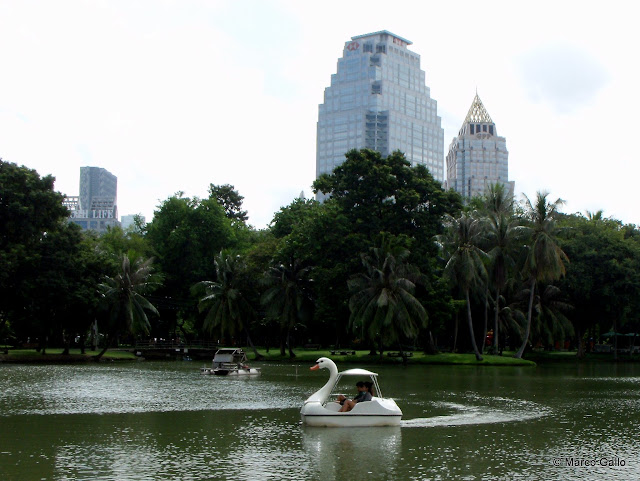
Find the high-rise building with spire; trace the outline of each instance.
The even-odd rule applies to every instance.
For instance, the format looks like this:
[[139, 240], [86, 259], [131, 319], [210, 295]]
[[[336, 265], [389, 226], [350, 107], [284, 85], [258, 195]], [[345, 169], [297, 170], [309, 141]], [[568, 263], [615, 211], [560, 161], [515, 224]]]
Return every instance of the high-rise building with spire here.
[[401, 150], [412, 165], [424, 164], [438, 181], [444, 181], [444, 132], [437, 111], [437, 102], [430, 97], [430, 90], [425, 84], [425, 72], [420, 69], [420, 56], [407, 48], [413, 43], [388, 31], [382, 31], [353, 37], [345, 43], [342, 58], [338, 59], [337, 72], [331, 76], [331, 85], [324, 91], [324, 103], [319, 106], [317, 134], [316, 176], [330, 172], [345, 160], [345, 153], [352, 149], [370, 148], [385, 156], [396, 150]]
[[474, 99], [457, 137], [451, 142], [446, 159], [447, 173], [447, 187], [453, 189], [465, 198], [483, 195], [491, 184], [502, 183], [513, 196], [514, 182], [508, 180], [508, 154], [505, 138], [498, 136], [496, 127], [476, 91]]

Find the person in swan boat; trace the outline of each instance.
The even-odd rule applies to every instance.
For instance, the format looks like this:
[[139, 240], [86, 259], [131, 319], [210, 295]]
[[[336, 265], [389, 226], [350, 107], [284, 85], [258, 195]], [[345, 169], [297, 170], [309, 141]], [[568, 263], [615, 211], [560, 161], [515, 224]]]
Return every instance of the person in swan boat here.
[[342, 394], [338, 396], [337, 400], [342, 406], [339, 412], [347, 412], [353, 409], [354, 406], [359, 402], [368, 401], [372, 401], [372, 396], [364, 381], [360, 381], [356, 383], [358, 394], [352, 400], [348, 399], [344, 396]]

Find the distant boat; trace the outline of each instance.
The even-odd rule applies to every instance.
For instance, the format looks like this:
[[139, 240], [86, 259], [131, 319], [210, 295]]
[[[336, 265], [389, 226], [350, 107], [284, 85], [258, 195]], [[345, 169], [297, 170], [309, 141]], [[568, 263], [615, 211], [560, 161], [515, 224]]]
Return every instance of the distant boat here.
[[[336, 365], [330, 358], [320, 357], [311, 369], [328, 369], [330, 373], [329, 379], [325, 385], [306, 400], [301, 410], [301, 418], [303, 423], [310, 426], [343, 427], [374, 426], [398, 426], [401, 420], [402, 412], [393, 399], [382, 397], [377, 380], [377, 373], [362, 369], [352, 369], [339, 373]], [[369, 401], [358, 402], [349, 412], [339, 412], [340, 404], [329, 399], [343, 376], [369, 377], [374, 385], [376, 395]]]
[[232, 376], [257, 375], [261, 373], [260, 368], [250, 368], [247, 363], [247, 357], [245, 352], [241, 349], [219, 349], [215, 354], [211, 368], [205, 367], [200, 368], [201, 374], [209, 375]]

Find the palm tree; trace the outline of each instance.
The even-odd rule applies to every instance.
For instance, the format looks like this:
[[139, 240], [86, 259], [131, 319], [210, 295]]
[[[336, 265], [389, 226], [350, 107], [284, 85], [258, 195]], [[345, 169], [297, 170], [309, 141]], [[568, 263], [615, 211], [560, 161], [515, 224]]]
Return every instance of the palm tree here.
[[312, 309], [310, 285], [312, 281], [309, 276], [311, 267], [303, 267], [299, 260], [291, 258], [285, 263], [281, 263], [269, 269], [265, 275], [263, 282], [267, 288], [261, 298], [261, 304], [266, 307], [268, 318], [279, 321], [281, 336], [281, 355], [285, 356], [285, 342], [288, 347], [290, 358], [295, 357], [291, 344], [291, 332], [298, 323], [306, 322], [310, 318]]
[[490, 261], [489, 266], [489, 277], [492, 285], [495, 290], [495, 299], [493, 351], [497, 353], [499, 344], [499, 321], [501, 296], [511, 278], [510, 273], [515, 269], [517, 252], [522, 245], [521, 241], [526, 233], [525, 229], [519, 225], [519, 221], [502, 212], [492, 212], [488, 218], [486, 235], [487, 241], [487, 248]]
[[[421, 275], [415, 267], [404, 263], [409, 254], [408, 250], [401, 247], [391, 249], [389, 243], [383, 242], [383, 247], [371, 248], [371, 255], [361, 254], [362, 263], [367, 273], [357, 274], [347, 281], [352, 295], [349, 302], [350, 314], [349, 326], [355, 331], [361, 329], [371, 341], [378, 341], [380, 354], [382, 357], [385, 340], [390, 342], [399, 341], [403, 338], [414, 339], [417, 335], [420, 327], [426, 327], [427, 313], [422, 304], [414, 296], [415, 282]], [[402, 356], [402, 343], [400, 342], [400, 351]]]
[[559, 207], [565, 203], [562, 199], [558, 199], [554, 202], [547, 202], [548, 192], [538, 192], [534, 205], [529, 198], [525, 196], [526, 204], [526, 215], [530, 224], [529, 229], [531, 236], [531, 240], [524, 267], [523, 272], [529, 283], [529, 302], [526, 327], [523, 337], [523, 342], [515, 357], [521, 358], [528, 342], [531, 329], [532, 312], [534, 301], [535, 286], [537, 282], [543, 282], [550, 283], [562, 277], [566, 272], [565, 263], [569, 262], [568, 258], [556, 241], [557, 236], [560, 231], [555, 222]]
[[[522, 335], [523, 327], [526, 323], [526, 316], [520, 308], [520, 303], [517, 299], [511, 304], [509, 306], [503, 296], [504, 305], [500, 309], [498, 319], [498, 327], [503, 333], [512, 332], [518, 332]], [[501, 347], [499, 343], [497, 352], [501, 353]], [[505, 341], [501, 341], [503, 347]]]
[[572, 306], [561, 298], [561, 292], [559, 288], [553, 285], [547, 285], [540, 288], [535, 300], [535, 307], [536, 315], [532, 321], [532, 337], [535, 341], [536, 337], [548, 345], [552, 345], [555, 340], [563, 339], [564, 340], [575, 335], [573, 326], [565, 314], [571, 310]]
[[604, 211], [602, 210], [595, 211], [597, 212], [586, 211], [586, 215], [588, 220], [591, 221], [603, 221]]
[[104, 349], [95, 357], [97, 361], [102, 357], [115, 339], [119, 332], [123, 331], [134, 334], [140, 333], [149, 334], [150, 326], [146, 311], [159, 315], [157, 309], [143, 296], [157, 286], [157, 278], [153, 275], [152, 258], [146, 259], [138, 258], [132, 265], [127, 254], [123, 254], [119, 273], [113, 277], [105, 276], [105, 281], [98, 286], [104, 306], [109, 310], [109, 322]]
[[256, 359], [262, 358], [253, 344], [249, 335], [248, 324], [255, 316], [255, 311], [243, 292], [246, 288], [243, 278], [244, 264], [238, 255], [234, 256], [223, 251], [215, 257], [214, 262], [217, 281], [201, 281], [192, 287], [192, 293], [201, 295], [198, 306], [200, 312], [207, 311], [204, 321], [203, 328], [210, 333], [217, 331], [223, 336], [227, 335], [232, 338], [241, 333], [245, 333], [248, 342], [254, 352]]
[[484, 262], [488, 255], [479, 246], [483, 240], [483, 222], [473, 214], [462, 212], [458, 218], [447, 215], [444, 221], [445, 233], [436, 237], [436, 242], [444, 254], [447, 261], [443, 274], [451, 282], [456, 283], [464, 294], [467, 308], [467, 317], [470, 336], [474, 353], [478, 361], [483, 360], [477, 346], [474, 333], [470, 299], [470, 289], [479, 286], [488, 278]]
[[513, 216], [513, 194], [501, 183], [490, 184], [482, 199], [483, 213], [486, 217], [486, 243], [483, 247], [490, 257], [489, 270], [489, 282], [486, 288], [485, 317], [484, 340], [487, 330], [487, 317], [489, 293], [492, 286], [495, 290], [494, 335], [492, 351], [496, 351], [499, 341], [498, 331], [501, 293], [504, 289], [509, 278], [511, 268], [515, 263], [513, 257], [516, 238], [518, 229], [517, 222], [512, 222]]
[[494, 184], [490, 184], [487, 191], [484, 195], [483, 203], [485, 209], [489, 215], [494, 214], [492, 215], [502, 214], [511, 215], [513, 212], [513, 200], [512, 193], [506, 189], [505, 185], [501, 183], [496, 183]]

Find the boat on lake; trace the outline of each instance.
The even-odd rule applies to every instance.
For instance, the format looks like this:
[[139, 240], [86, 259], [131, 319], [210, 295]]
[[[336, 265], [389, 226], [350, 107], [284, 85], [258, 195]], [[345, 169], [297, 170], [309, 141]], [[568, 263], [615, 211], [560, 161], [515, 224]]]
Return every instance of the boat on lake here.
[[[364, 369], [350, 369], [339, 373], [336, 365], [330, 358], [322, 357], [317, 360], [311, 370], [322, 369], [329, 369], [329, 379], [325, 385], [306, 400], [301, 410], [301, 418], [303, 423], [310, 426], [341, 427], [380, 426], [398, 426], [401, 420], [402, 412], [393, 399], [383, 397], [377, 380], [378, 374]], [[341, 405], [334, 399], [339, 394], [335, 392], [341, 379], [346, 376], [351, 377], [369, 378], [373, 384], [375, 394], [370, 401], [359, 402], [349, 411], [340, 413]]]
[[215, 354], [212, 363], [212, 367], [202, 367], [200, 371], [204, 375], [236, 376], [259, 375], [261, 372], [260, 368], [253, 368], [249, 367], [246, 353], [241, 349], [219, 349]]

